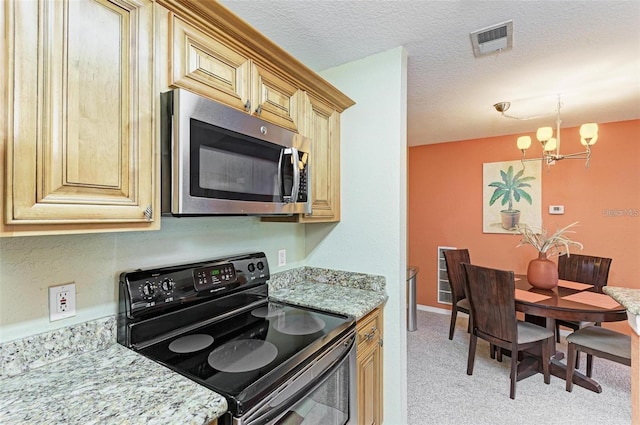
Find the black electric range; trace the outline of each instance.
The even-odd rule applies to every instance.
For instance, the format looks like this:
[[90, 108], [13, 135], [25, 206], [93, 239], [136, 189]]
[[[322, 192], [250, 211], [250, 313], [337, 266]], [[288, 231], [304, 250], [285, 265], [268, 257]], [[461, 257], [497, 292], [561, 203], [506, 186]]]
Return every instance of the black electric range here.
[[271, 423], [287, 406], [274, 407], [275, 402], [263, 403], [270, 398], [283, 399], [285, 393], [291, 405], [303, 395], [302, 389], [316, 387], [332, 367], [349, 354], [354, 355], [355, 320], [351, 317], [269, 300], [267, 282], [270, 276], [266, 256], [261, 252], [227, 257], [194, 263], [125, 272], [120, 275], [120, 291], [118, 323], [118, 342], [222, 395], [227, 399], [230, 417], [228, 423], [254, 423], [244, 417], [263, 417], [258, 423]]

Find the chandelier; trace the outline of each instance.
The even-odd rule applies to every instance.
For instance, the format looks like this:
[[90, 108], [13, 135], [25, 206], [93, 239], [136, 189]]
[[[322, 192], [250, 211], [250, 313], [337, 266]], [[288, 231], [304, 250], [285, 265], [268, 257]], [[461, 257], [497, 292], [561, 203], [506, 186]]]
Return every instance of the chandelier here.
[[[536, 136], [541, 145], [542, 151], [542, 156], [537, 158], [526, 158], [526, 151], [531, 145], [531, 136], [520, 136], [517, 140], [517, 147], [522, 153], [521, 161], [530, 161], [541, 160], [549, 165], [564, 159], [585, 159], [585, 168], [588, 168], [591, 154], [591, 147], [598, 141], [598, 125], [595, 123], [590, 123], [582, 124], [580, 128], [580, 141], [586, 150], [581, 152], [566, 154], [560, 154], [560, 127], [561, 121], [560, 116], [560, 112], [562, 104], [559, 96], [556, 111], [556, 137], [553, 137], [553, 127], [541, 127], [537, 129]], [[496, 110], [506, 117], [521, 120], [527, 120], [539, 118], [541, 116], [527, 117], [517, 117], [504, 113], [510, 108], [510, 102], [501, 102], [493, 105]]]

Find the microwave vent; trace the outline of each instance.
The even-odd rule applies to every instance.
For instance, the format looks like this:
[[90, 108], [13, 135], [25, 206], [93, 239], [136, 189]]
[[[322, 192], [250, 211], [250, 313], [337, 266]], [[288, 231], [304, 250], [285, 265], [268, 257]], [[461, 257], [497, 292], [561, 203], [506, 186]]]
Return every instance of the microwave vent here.
[[513, 20], [508, 21], [480, 29], [471, 33], [470, 34], [473, 50], [475, 57], [486, 56], [498, 52], [511, 49], [513, 46]]

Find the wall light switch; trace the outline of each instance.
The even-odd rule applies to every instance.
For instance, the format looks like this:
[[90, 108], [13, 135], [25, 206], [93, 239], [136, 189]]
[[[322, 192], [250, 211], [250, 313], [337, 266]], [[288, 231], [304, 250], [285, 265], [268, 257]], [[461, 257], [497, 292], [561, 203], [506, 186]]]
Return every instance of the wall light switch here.
[[550, 205], [549, 208], [549, 214], [553, 214], [558, 215], [564, 214], [564, 206], [562, 205]]

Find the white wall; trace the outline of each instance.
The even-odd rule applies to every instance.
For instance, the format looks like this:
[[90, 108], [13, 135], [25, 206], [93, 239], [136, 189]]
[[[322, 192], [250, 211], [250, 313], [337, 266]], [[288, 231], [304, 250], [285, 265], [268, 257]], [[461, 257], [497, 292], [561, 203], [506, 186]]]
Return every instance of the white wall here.
[[[267, 254], [271, 273], [304, 265], [304, 225], [289, 223], [263, 223], [254, 217], [163, 218], [161, 231], [73, 235], [63, 236], [39, 236], [0, 238], [0, 343], [115, 314], [117, 310], [117, 280], [119, 272], [133, 268], [157, 266], [212, 258], [250, 251], [263, 251]], [[48, 287], [71, 282], [76, 282], [77, 302], [77, 313], [75, 317], [54, 322], [48, 322]], [[283, 248], [287, 250], [287, 266], [277, 268], [277, 251]]]
[[383, 275], [386, 279], [389, 298], [384, 310], [384, 423], [390, 425], [407, 423], [406, 336], [406, 149], [406, 89], [407, 55], [402, 47], [321, 72], [322, 76], [354, 100], [356, 104], [343, 113], [341, 125], [341, 186], [342, 219], [337, 225], [307, 224], [306, 233], [307, 265]]

